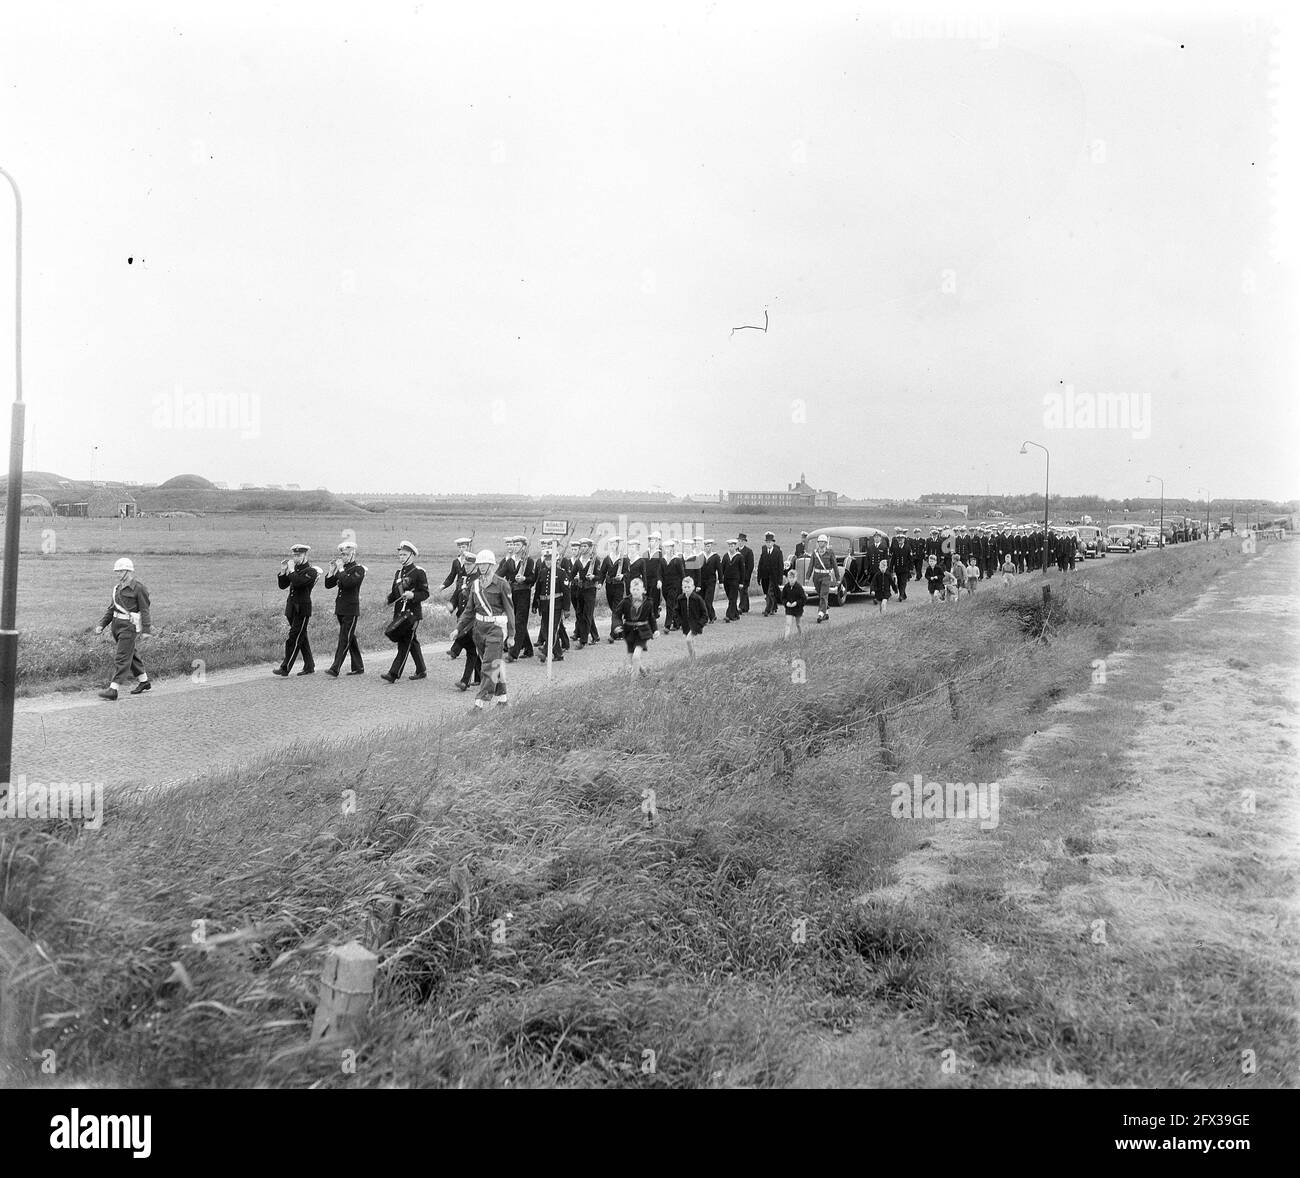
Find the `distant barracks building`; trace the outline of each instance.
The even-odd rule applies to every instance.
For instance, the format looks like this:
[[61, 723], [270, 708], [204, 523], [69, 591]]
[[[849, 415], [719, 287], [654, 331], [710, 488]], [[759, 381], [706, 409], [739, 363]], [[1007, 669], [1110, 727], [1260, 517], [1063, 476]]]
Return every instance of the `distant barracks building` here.
[[833, 508], [837, 505], [838, 495], [835, 491], [820, 491], [807, 484], [805, 475], [801, 473], [799, 482], [789, 485], [786, 492], [746, 492], [728, 491], [727, 501], [730, 506], [788, 507]]

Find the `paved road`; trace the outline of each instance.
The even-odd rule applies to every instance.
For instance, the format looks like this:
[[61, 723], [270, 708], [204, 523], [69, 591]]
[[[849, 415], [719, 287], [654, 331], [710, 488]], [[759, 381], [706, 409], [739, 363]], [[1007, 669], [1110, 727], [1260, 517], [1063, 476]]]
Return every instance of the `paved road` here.
[[[347, 740], [371, 732], [468, 715], [473, 697], [453, 688], [464, 663], [447, 659], [448, 642], [423, 643], [430, 674], [428, 681], [387, 684], [378, 678], [391, 662], [393, 648], [365, 652], [366, 675], [335, 680], [323, 675], [323, 662], [314, 676], [279, 679], [271, 674], [272, 663], [209, 673], [201, 684], [183, 680], [158, 681], [150, 693], [133, 698], [123, 693], [115, 704], [100, 700], [94, 690], [20, 699], [15, 714], [13, 773], [34, 782], [101, 782], [107, 788], [171, 785], [210, 772], [289, 750], [296, 741]], [[617, 673], [626, 663], [622, 642], [572, 652], [554, 668], [554, 683], [548, 690], [544, 669], [530, 659], [511, 664], [507, 672], [512, 700], [521, 700], [545, 690], [564, 691], [574, 685]], [[720, 622], [708, 628], [698, 647], [702, 654], [756, 641], [780, 640], [784, 616], [761, 617], [762, 597], [754, 597], [758, 608], [733, 625]], [[684, 639], [673, 633], [651, 643], [646, 664], [652, 670], [685, 657]], [[858, 600], [830, 612], [830, 627], [879, 622], [874, 605]], [[929, 605], [923, 583], [911, 582], [907, 603], [891, 602], [890, 614]], [[332, 650], [333, 619], [322, 616], [312, 623], [318, 651]], [[815, 605], [804, 615], [805, 628], [815, 630]], [[1000, 581], [980, 586], [983, 593], [996, 592]]]
[[[289, 749], [296, 741], [345, 740], [375, 731], [469, 715], [474, 695], [453, 688], [465, 664], [447, 659], [448, 641], [423, 644], [430, 677], [427, 681], [387, 684], [378, 677], [391, 663], [394, 648], [364, 652], [366, 675], [333, 679], [321, 673], [328, 662], [318, 662], [315, 676], [281, 679], [270, 674], [273, 663], [209, 673], [202, 684], [176, 679], [158, 682], [148, 694], [105, 702], [93, 690], [20, 699], [15, 716], [13, 771], [35, 782], [102, 782], [106, 788], [168, 785]], [[549, 690], [558, 692], [626, 668], [626, 649], [621, 641], [572, 651], [554, 667], [553, 684], [547, 687], [544, 663], [524, 659], [508, 666], [507, 676], [512, 701]], [[781, 640], [784, 617], [762, 618], [760, 606], [737, 623], [711, 625], [696, 646], [702, 654], [751, 642]], [[675, 632], [651, 642], [645, 662], [650, 671], [686, 657], [684, 638]], [[832, 611], [830, 625], [860, 624], [875, 612], [858, 603]], [[331, 617], [313, 625], [322, 638], [333, 628]], [[805, 626], [814, 630], [815, 608], [805, 615]]]

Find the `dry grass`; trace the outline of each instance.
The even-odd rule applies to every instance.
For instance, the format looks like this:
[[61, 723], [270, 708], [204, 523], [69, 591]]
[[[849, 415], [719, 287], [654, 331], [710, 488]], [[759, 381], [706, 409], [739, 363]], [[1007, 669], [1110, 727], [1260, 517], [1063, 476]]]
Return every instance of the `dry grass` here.
[[[1047, 1052], [1058, 1078], [1107, 1076], [1108, 1061], [1129, 1046], [1103, 1043], [1056, 994], [1087, 948], [1057, 943], [1038, 977], [1019, 967], [1041, 930], [1004, 891], [996, 856], [952, 879], [938, 904], [852, 901], [895, 880], [894, 864], [935, 836], [935, 824], [891, 819], [889, 784], [918, 772], [932, 779], [995, 781], [1006, 751], [1034, 729], [1049, 702], [1088, 686], [1091, 658], [1115, 647], [1134, 619], [1169, 615], [1226, 559], [1218, 548], [1167, 552], [1164, 566], [1180, 573], [1167, 593], [1134, 596], [1148, 565], [1114, 571], [1103, 589], [1062, 592], [1045, 640], [1024, 637], [1019, 616], [1039, 594], [1036, 582], [949, 609], [918, 610], [875, 624], [811, 632], [798, 649], [775, 644], [713, 655], [642, 683], [616, 682], [455, 727], [415, 728], [348, 745], [308, 747], [176, 793], [117, 800], [103, 832], [5, 830], [0, 836], [0, 907], [55, 957], [75, 1002], [43, 1031], [66, 1079], [149, 1086], [774, 1086], [809, 1082], [964, 1083], [931, 1065], [945, 1043], [990, 1064], [1034, 1070]], [[381, 955], [377, 1000], [353, 1042], [355, 1072], [337, 1046], [305, 1045], [324, 948], [355, 937]], [[1034, 822], [1069, 824], [1049, 806], [1012, 824], [1016, 837], [1035, 841]], [[865, 1050], [848, 1066], [833, 1045], [859, 1039]], [[888, 750], [881, 750], [875, 713], [888, 708]], [[206, 921], [207, 949], [191, 940], [197, 920]], [[656, 821], [642, 812], [646, 791], [655, 790]], [[344, 790], [356, 791], [356, 813], [344, 813]], [[1060, 802], [1076, 809], [1091, 787]], [[946, 682], [957, 682], [955, 717]]]

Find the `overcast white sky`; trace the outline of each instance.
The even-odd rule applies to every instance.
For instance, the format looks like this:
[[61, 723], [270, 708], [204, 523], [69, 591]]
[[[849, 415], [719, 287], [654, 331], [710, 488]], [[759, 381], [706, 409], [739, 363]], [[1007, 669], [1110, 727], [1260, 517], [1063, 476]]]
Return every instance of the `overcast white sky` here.
[[[1292, 39], [1278, 56], [1270, 16], [1140, 14], [1058, 18], [973, 8], [954, 26], [914, 8], [852, 4], [538, 5], [127, 3], [5, 5], [0, 22], [0, 163], [21, 183], [25, 204], [25, 384], [29, 403], [28, 468], [153, 482], [187, 471], [230, 482], [291, 482], [340, 490], [588, 492], [598, 487], [677, 490], [780, 489], [797, 477], [856, 496], [1041, 488], [1042, 454], [1018, 455], [1025, 437], [1051, 447], [1054, 492], [1147, 495], [1146, 474], [1163, 475], [1169, 495], [1298, 497], [1294, 261], [1288, 229], [1273, 224], [1277, 70], [1295, 59]], [[0, 403], [11, 399], [12, 217], [0, 192]], [[1118, 394], [1150, 409], [1149, 430], [1081, 427], [1077, 405]], [[1043, 399], [1071, 386], [1077, 414], [1051, 428]], [[207, 422], [226, 397], [243, 406], [244, 420]]]

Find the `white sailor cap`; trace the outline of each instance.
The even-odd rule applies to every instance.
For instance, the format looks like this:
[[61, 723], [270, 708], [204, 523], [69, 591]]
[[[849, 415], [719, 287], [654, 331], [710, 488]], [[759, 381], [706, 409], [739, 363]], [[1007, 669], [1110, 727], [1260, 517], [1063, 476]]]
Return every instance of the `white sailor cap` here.
[[828, 536], [825, 534], [819, 534], [817, 538], [817, 542], [828, 542]]
[[356, 549], [356, 544], [352, 541], [342, 541], [337, 546], [338, 551], [342, 552]]
[[414, 544], [408, 540], [401, 540], [397, 546], [399, 550], [405, 549], [411, 553], [411, 555], [418, 557], [419, 554], [418, 550]]
[[703, 543], [707, 545], [713, 545], [716, 541], [712, 538], [708, 538], [704, 540], [703, 539]]
[[670, 538], [663, 541], [665, 547], [670, 547], [675, 548], [677, 543], [674, 539]]
[[725, 542], [729, 545], [738, 545], [740, 541], [736, 538], [730, 538]]
[[653, 531], [649, 533], [648, 538], [654, 539], [655, 538], [661, 538], [661, 534], [657, 531]]
[[305, 544], [297, 543], [291, 546], [290, 551], [295, 553], [300, 552], [306, 553], [306, 552], [310, 551], [310, 546]]
[[463, 537], [456, 539], [455, 543], [459, 546], [461, 545], [470, 546], [472, 543], [472, 539], [468, 537]]
[[592, 539], [588, 538], [582, 538], [577, 542], [579, 547], [589, 547], [593, 545]]
[[619, 543], [623, 542], [623, 537], [616, 535], [609, 538], [609, 543]]

